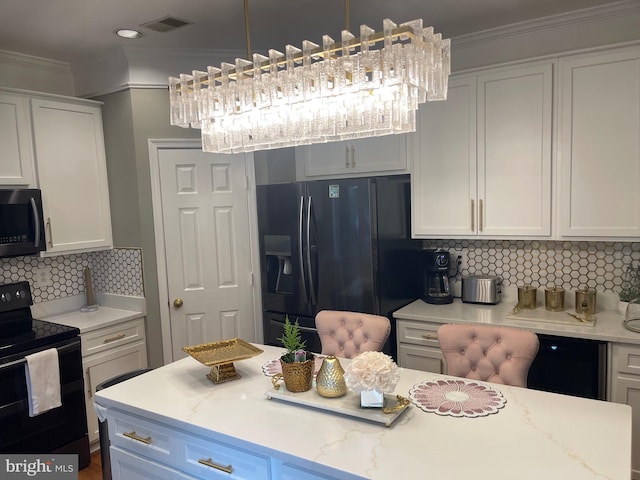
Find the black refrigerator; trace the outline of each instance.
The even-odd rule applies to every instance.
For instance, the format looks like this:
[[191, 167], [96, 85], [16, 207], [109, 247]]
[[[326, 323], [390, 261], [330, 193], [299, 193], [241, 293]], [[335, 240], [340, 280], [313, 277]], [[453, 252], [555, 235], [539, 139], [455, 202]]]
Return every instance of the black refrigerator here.
[[321, 347], [314, 320], [315, 314], [323, 309], [356, 311], [388, 316], [393, 329], [383, 351], [396, 358], [396, 343], [394, 311], [419, 297], [420, 274], [418, 253], [422, 247], [421, 241], [410, 239], [410, 179], [408, 175], [395, 176], [311, 181], [257, 186], [257, 197], [264, 331], [264, 344], [279, 346], [286, 315], [292, 322], [298, 320], [309, 350], [320, 352]]

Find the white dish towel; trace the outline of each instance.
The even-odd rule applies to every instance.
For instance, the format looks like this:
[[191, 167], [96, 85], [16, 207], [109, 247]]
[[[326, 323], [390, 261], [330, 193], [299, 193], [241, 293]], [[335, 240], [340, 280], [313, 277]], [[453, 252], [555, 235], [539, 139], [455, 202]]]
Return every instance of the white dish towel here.
[[57, 349], [51, 348], [25, 357], [26, 361], [25, 371], [28, 396], [29, 410], [29, 416], [33, 417], [62, 405], [61, 398], [60, 375], [58, 355]]

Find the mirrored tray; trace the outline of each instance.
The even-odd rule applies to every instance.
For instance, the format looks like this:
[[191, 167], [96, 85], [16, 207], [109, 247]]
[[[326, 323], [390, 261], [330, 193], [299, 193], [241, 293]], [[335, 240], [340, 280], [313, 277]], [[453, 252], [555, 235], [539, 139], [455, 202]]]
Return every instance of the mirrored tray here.
[[632, 318], [628, 319], [625, 319], [622, 323], [625, 328], [631, 331], [636, 332], [640, 332], [640, 318]]
[[250, 344], [243, 340], [238, 338], [231, 339], [192, 346], [182, 348], [183, 351], [201, 363], [212, 368], [207, 377], [216, 384], [240, 378], [234, 367], [232, 362], [250, 358], [263, 353], [263, 350]]

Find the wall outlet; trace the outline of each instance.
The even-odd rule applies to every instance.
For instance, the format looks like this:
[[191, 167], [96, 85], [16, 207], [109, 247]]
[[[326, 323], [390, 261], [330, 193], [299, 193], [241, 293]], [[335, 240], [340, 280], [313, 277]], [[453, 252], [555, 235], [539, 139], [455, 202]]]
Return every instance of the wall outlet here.
[[51, 286], [53, 282], [52, 281], [52, 271], [51, 266], [47, 265], [36, 268], [35, 287], [42, 287]]
[[461, 251], [449, 250], [450, 258], [450, 276], [457, 272], [458, 276], [461, 276], [461, 272], [467, 268], [466, 255]]

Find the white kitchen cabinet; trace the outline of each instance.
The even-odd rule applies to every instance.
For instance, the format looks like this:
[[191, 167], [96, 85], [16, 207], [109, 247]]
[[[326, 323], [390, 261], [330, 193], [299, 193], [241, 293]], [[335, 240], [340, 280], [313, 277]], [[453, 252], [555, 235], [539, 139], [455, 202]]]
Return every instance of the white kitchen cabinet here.
[[640, 479], [640, 345], [635, 345], [612, 343], [612, 364], [609, 370], [611, 389], [611, 401], [632, 406], [632, 478], [636, 480]]
[[2, 148], [0, 155], [0, 187], [5, 186], [34, 187], [35, 183], [33, 163], [32, 139], [28, 97], [18, 94], [0, 92], [0, 144]]
[[551, 236], [551, 183], [552, 81], [553, 63], [539, 62], [525, 65], [499, 68], [450, 78], [448, 100], [421, 105], [418, 112], [418, 129], [413, 137], [412, 208], [414, 238], [436, 237], [475, 238], [479, 236], [495, 238], [516, 237], [540, 238]]
[[326, 177], [341, 177], [383, 174], [395, 174], [408, 173], [406, 144], [407, 136], [402, 134], [380, 136], [347, 141], [333, 142], [295, 147], [296, 164], [299, 171], [296, 178], [301, 181], [307, 178]]
[[397, 337], [398, 363], [400, 367], [436, 373], [445, 373], [444, 359], [440, 349], [437, 337], [437, 331], [441, 323], [417, 322], [399, 319], [396, 321]]
[[85, 391], [85, 397], [87, 409], [87, 420], [90, 444], [99, 441], [98, 420], [93, 405], [93, 398], [97, 388], [100, 384], [117, 376], [147, 367], [147, 358], [144, 323], [144, 317], [94, 330], [81, 334]]
[[98, 102], [62, 100], [35, 97], [31, 99], [31, 110], [38, 183], [42, 192], [47, 242], [47, 255], [55, 255], [86, 251], [93, 251], [113, 247], [101, 110]]
[[[112, 450], [116, 449], [129, 457], [132, 461], [125, 461], [129, 466], [124, 468], [129, 471], [131, 465], [147, 463], [159, 469], [166, 468], [177, 478], [207, 478], [264, 479], [271, 478], [271, 460], [269, 456], [255, 452], [215, 439], [198, 436], [168, 425], [122, 412], [109, 411], [107, 417], [109, 424], [109, 434]], [[117, 465], [119, 461], [118, 455], [112, 462], [114, 469], [121, 469]]]
[[640, 235], [640, 46], [565, 57], [559, 63], [559, 206], [559, 230], [562, 238], [589, 237], [615, 237], [623, 239]]

